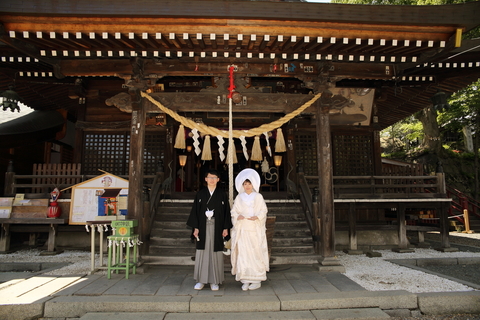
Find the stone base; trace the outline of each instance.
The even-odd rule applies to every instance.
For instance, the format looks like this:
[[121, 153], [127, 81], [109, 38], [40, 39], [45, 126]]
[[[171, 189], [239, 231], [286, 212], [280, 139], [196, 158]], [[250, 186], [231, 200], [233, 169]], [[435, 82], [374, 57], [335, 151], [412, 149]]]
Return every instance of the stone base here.
[[460, 250], [457, 248], [450, 247], [448, 248], [435, 248], [435, 250], [443, 252], [456, 252]]
[[413, 249], [409, 248], [392, 248], [393, 253], [394, 252], [403, 253], [411, 253], [416, 252]]
[[342, 265], [328, 265], [314, 264], [313, 266], [316, 270], [317, 268], [319, 272], [334, 272], [345, 273], [346, 271], [345, 267]]
[[345, 249], [342, 251], [350, 255], [362, 255], [364, 253], [363, 250], [357, 250], [349, 249]]
[[428, 242], [420, 242], [416, 243], [413, 243], [411, 244], [418, 248], [428, 248], [432, 245]]
[[374, 257], [382, 257], [382, 254], [379, 252], [371, 251], [367, 251], [366, 254], [366, 256], [371, 258]]
[[54, 251], [44, 251], [40, 252], [39, 256], [47, 256], [60, 254], [64, 252], [64, 250], [58, 250]]

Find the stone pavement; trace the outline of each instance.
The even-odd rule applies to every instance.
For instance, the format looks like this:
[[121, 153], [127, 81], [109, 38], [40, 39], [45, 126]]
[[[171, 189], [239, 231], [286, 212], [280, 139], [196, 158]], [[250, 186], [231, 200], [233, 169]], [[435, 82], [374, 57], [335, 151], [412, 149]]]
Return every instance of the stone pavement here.
[[194, 290], [193, 266], [161, 266], [149, 267], [126, 280], [123, 274], [113, 274], [110, 280], [104, 275], [98, 274], [86, 276], [51, 276], [39, 273], [29, 277], [27, 273], [0, 284], [0, 319], [50, 319], [115, 320], [132, 319], [193, 319], [198, 320], [213, 319], [384, 319], [393, 316], [409, 317], [424, 314], [471, 313], [480, 314], [480, 291], [431, 293], [415, 294], [400, 290], [390, 291], [368, 291], [339, 272], [322, 272], [310, 265], [280, 265], [273, 266], [261, 288], [254, 291], [241, 291], [241, 286], [227, 270], [225, 274], [226, 280], [220, 287], [220, 291], [213, 291], [207, 286], [201, 291]]

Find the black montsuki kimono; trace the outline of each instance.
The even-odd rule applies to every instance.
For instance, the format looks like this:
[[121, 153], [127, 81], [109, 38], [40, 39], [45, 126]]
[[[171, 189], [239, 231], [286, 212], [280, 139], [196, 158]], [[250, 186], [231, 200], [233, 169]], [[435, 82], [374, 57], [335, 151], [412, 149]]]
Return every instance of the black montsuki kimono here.
[[232, 226], [229, 201], [226, 193], [217, 187], [211, 197], [207, 186], [198, 192], [197, 192], [187, 223], [188, 226], [192, 228], [198, 228], [200, 241], [196, 242], [196, 249], [203, 250], [205, 249], [206, 223], [207, 219], [205, 212], [207, 209], [214, 210], [215, 225], [214, 246], [214, 251], [223, 251], [224, 246], [222, 234], [224, 229], [230, 230]]

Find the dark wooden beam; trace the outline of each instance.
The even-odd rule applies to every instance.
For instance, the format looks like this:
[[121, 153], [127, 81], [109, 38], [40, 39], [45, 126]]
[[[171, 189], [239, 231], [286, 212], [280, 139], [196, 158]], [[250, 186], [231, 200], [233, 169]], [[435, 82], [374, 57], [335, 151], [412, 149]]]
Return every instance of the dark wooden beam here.
[[[276, 93], [272, 94], [256, 93], [243, 94], [247, 97], [247, 105], [233, 105], [233, 112], [252, 113], [263, 113], [267, 112], [276, 113], [289, 113], [298, 108], [313, 98], [313, 95]], [[151, 95], [164, 106], [176, 112], [189, 112], [193, 111], [200, 112], [228, 112], [228, 103], [217, 104], [217, 97], [222, 94], [215, 92], [209, 93], [197, 92], [181, 93], [174, 92], [170, 93], [165, 92], [163, 93], [152, 93]], [[128, 93], [121, 93], [106, 100], [106, 104], [110, 106], [115, 106], [122, 111], [131, 113], [132, 109], [131, 101]], [[145, 102], [145, 109], [147, 113], [163, 112], [158, 107], [149, 101]], [[304, 112], [308, 112], [314, 107], [310, 107]]]
[[[207, 76], [228, 75], [227, 65], [237, 65], [236, 75], [246, 75], [252, 77], [299, 77], [315, 79], [324, 67], [328, 65], [328, 73], [330, 77], [339, 78], [384, 79], [392, 79], [394, 74], [394, 64], [374, 63], [352, 63], [295, 61], [286, 63], [287, 67], [281, 63], [275, 71], [273, 61], [262, 62], [258, 59], [249, 61], [235, 59], [231, 60], [219, 58], [210, 60], [202, 59], [197, 63], [193, 58], [184, 58], [180, 59], [144, 59], [144, 77], [156, 78], [166, 76]], [[123, 76], [132, 74], [131, 66], [128, 60], [82, 60], [63, 60], [60, 64], [62, 73], [67, 76]]]

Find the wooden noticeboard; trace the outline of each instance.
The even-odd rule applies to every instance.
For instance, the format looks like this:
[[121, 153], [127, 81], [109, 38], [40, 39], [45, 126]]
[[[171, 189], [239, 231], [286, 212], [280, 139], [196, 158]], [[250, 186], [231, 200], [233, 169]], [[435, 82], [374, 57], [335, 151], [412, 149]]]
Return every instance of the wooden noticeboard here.
[[112, 174], [106, 173], [97, 177], [78, 184], [72, 187], [72, 192], [69, 224], [75, 225], [84, 224], [88, 221], [101, 220], [115, 220], [125, 218], [127, 211], [128, 185], [128, 181]]

